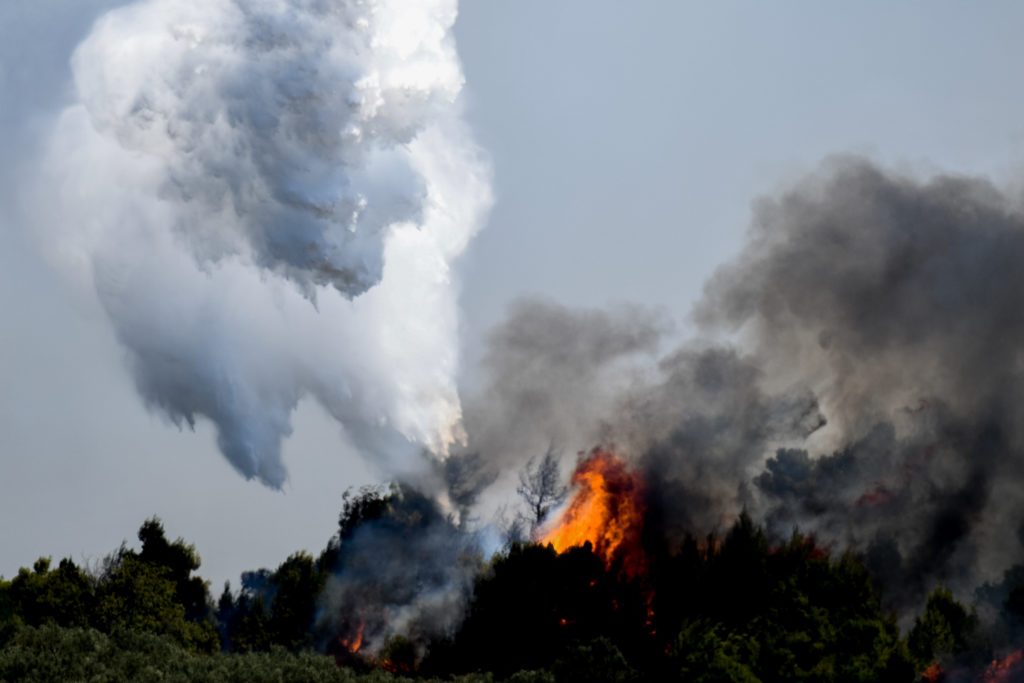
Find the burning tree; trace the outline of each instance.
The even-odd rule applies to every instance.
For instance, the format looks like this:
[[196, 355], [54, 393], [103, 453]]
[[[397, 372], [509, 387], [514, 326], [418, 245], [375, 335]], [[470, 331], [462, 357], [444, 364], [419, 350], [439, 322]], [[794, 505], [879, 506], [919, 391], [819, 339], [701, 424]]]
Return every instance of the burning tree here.
[[541, 542], [552, 544], [557, 552], [590, 543], [595, 553], [610, 567], [617, 563], [622, 571], [632, 577], [644, 572], [646, 562], [640, 538], [645, 510], [643, 483], [639, 475], [631, 470], [622, 459], [607, 450], [595, 449], [588, 457], [581, 460], [571, 478], [575, 491], [572, 501], [559, 520], [543, 534]]
[[421, 656], [427, 642], [445, 632], [463, 611], [465, 598], [481, 564], [475, 541], [433, 499], [407, 485], [395, 485], [388, 489], [365, 489], [357, 496], [347, 497], [339, 522], [339, 531], [318, 561], [325, 578], [319, 598], [320, 617], [314, 627], [322, 643], [343, 662], [350, 661], [353, 655], [376, 654], [385, 644], [402, 652], [402, 662], [416, 659], [408, 654], [409, 645], [396, 646], [393, 635], [402, 634]]

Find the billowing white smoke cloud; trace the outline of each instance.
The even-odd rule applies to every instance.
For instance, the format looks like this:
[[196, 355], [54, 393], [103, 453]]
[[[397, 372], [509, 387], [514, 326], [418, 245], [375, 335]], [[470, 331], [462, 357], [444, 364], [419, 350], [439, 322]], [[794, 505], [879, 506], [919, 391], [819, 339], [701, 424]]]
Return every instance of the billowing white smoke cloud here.
[[208, 417], [217, 427], [220, 448], [238, 471], [276, 488], [287, 478], [280, 456], [281, 439], [290, 433], [290, 415], [303, 395], [313, 395], [368, 449], [394, 433], [441, 454], [461, 433], [461, 410], [455, 387], [457, 310], [450, 266], [479, 227], [490, 204], [489, 171], [461, 121], [457, 98], [464, 81], [450, 30], [457, 14], [454, 0], [408, 3], [383, 0], [144, 0], [103, 15], [72, 60], [77, 103], [64, 110], [52, 135], [41, 179], [29, 201], [61, 260], [79, 281], [94, 289], [128, 352], [139, 392], [147, 403], [180, 424]]

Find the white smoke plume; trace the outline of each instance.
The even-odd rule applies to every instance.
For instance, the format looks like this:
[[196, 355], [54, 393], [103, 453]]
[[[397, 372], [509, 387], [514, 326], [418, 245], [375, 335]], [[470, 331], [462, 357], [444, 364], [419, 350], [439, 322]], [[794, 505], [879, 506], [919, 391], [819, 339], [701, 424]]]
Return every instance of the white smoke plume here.
[[450, 266], [480, 227], [491, 202], [489, 169], [460, 118], [459, 94], [464, 82], [451, 31], [457, 13], [455, 0], [409, 3], [384, 0], [143, 0], [102, 15], [72, 57], [75, 102], [63, 111], [49, 139], [48, 154], [28, 200], [47, 242], [77, 283], [95, 291], [127, 352], [138, 390], [146, 403], [180, 425], [207, 418], [216, 426], [220, 449], [239, 473], [277, 488], [287, 479], [280, 444], [290, 432], [290, 416], [301, 397], [312, 395], [370, 452], [385, 438], [442, 453], [461, 436], [461, 410], [454, 379], [457, 361], [456, 285]]

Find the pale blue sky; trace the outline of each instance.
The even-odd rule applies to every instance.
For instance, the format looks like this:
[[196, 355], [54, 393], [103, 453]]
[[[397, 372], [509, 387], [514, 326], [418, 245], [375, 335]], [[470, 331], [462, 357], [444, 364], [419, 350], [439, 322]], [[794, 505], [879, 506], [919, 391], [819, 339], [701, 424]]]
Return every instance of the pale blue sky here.
[[[493, 162], [497, 200], [490, 221], [460, 263], [465, 355], [470, 361], [480, 353], [482, 337], [516, 295], [540, 294], [574, 306], [630, 301], [662, 308], [682, 323], [705, 278], [740, 246], [755, 198], [776, 191], [812, 169], [826, 154], [856, 152], [911, 172], [984, 173], [1005, 184], [1019, 184], [1024, 156], [1024, 101], [1017, 78], [1024, 57], [1024, 7], [1016, 3], [729, 3], [549, 1], [475, 2], [464, 2], [455, 32], [467, 79], [467, 117]], [[319, 550], [334, 528], [342, 491], [376, 476], [343, 445], [336, 426], [311, 404], [302, 405], [284, 455], [292, 477], [283, 494], [240, 479], [216, 451], [210, 427], [182, 433], [142, 409], [122, 364], [123, 354], [102, 316], [87, 307], [52, 272], [24, 233], [12, 210], [21, 157], [34, 126], [65, 100], [68, 56], [100, 9], [121, 4], [110, 0], [6, 0], [0, 8], [0, 220], [0, 514], [0, 574], [8, 576], [40, 554], [95, 559], [133, 536], [143, 518], [162, 515], [169, 532], [195, 542], [204, 559], [203, 575], [218, 584], [246, 569], [275, 564], [295, 549]]]
[[470, 117], [495, 163], [499, 199], [488, 230], [474, 244], [463, 274], [467, 282], [465, 301], [471, 319], [496, 317], [492, 302], [529, 288], [571, 303], [600, 304], [612, 299], [647, 302], [683, 314], [708, 273], [738, 246], [748, 220], [751, 201], [811, 169], [827, 154], [855, 152], [898, 166], [1015, 177], [1024, 156], [1024, 99], [1017, 84], [1024, 53], [1019, 37], [1024, 8], [1015, 3], [901, 3], [473, 2], [464, 4], [456, 31], [470, 89]]

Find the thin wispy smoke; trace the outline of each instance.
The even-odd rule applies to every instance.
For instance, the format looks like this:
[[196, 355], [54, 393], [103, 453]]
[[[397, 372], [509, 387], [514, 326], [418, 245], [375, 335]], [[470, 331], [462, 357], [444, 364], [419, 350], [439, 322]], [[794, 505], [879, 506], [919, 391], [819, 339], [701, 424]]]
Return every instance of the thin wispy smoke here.
[[450, 266], [480, 227], [491, 201], [488, 166], [460, 118], [459, 94], [464, 81], [451, 32], [457, 11], [454, 0], [423, 3], [291, 0], [248, 3], [229, 0], [145, 0], [103, 14], [72, 58], [76, 102], [63, 111], [52, 133], [38, 181], [27, 195], [31, 212], [63, 266], [79, 284], [93, 288], [125, 347], [139, 392], [147, 404], [181, 425], [207, 417], [217, 428], [219, 448], [240, 473], [279, 488], [287, 477], [279, 452], [297, 402], [310, 394], [346, 427], [350, 437], [368, 454], [423, 448], [442, 453], [461, 436], [461, 410], [454, 379], [458, 357], [456, 287]]

